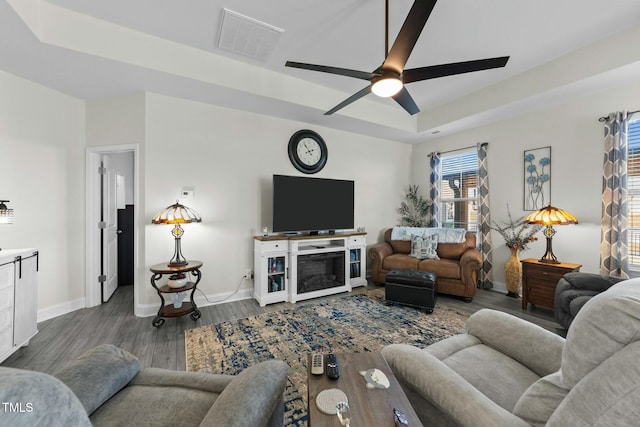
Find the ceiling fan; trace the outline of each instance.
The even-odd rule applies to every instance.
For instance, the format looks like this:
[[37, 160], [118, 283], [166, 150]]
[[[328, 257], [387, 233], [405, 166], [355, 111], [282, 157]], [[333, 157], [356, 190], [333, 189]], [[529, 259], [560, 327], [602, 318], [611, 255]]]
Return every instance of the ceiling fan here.
[[366, 72], [336, 67], [287, 61], [285, 66], [351, 77], [369, 81], [369, 85], [326, 112], [325, 115], [333, 114], [348, 105], [372, 92], [380, 97], [391, 97], [411, 115], [417, 114], [420, 110], [406, 88], [406, 84], [419, 81], [489, 69], [504, 67], [509, 59], [508, 56], [444, 64], [410, 69], [404, 68], [415, 45], [435, 5], [438, 0], [415, 0], [404, 22], [392, 47], [388, 50], [389, 14], [389, 0], [386, 0], [385, 19], [385, 59], [382, 65], [371, 72]]

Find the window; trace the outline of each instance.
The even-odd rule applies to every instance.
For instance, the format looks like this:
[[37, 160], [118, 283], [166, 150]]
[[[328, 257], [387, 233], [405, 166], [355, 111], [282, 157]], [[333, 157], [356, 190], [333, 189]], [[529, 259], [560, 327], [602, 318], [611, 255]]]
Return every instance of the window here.
[[463, 228], [471, 232], [477, 232], [478, 226], [478, 212], [477, 177], [478, 165], [477, 150], [473, 149], [463, 150], [441, 155], [440, 205], [440, 223], [441, 227]]
[[629, 265], [632, 270], [640, 271], [640, 118], [629, 123], [628, 136], [628, 173], [627, 177], [628, 205], [628, 234], [629, 256]]

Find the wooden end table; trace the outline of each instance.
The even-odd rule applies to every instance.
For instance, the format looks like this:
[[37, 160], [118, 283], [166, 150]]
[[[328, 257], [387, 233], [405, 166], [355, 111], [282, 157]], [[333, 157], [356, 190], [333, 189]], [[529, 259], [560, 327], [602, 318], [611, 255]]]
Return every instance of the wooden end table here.
[[[379, 352], [366, 352], [364, 353], [353, 353], [337, 354], [341, 375], [339, 379], [334, 381], [329, 379], [326, 374], [314, 375], [310, 373], [311, 361], [311, 355], [308, 356], [308, 405], [309, 423], [310, 427], [341, 426], [337, 416], [327, 415], [318, 409], [315, 402], [318, 394], [325, 389], [337, 388], [343, 391], [348, 397], [353, 426], [361, 426], [394, 427], [393, 409], [395, 408], [403, 412], [408, 418], [410, 427], [423, 426], [387, 363]], [[372, 368], [376, 368], [385, 373], [390, 382], [390, 387], [386, 389], [367, 389], [364, 377], [358, 373]]]
[[[194, 294], [201, 277], [200, 267], [204, 264], [200, 261], [192, 260], [188, 260], [186, 265], [176, 266], [171, 266], [166, 263], [158, 264], [151, 267], [150, 271], [154, 273], [151, 277], [151, 284], [156, 290], [161, 300], [161, 304], [157, 314], [152, 322], [153, 327], [158, 327], [164, 324], [164, 318], [174, 317], [178, 317], [190, 314], [191, 319], [195, 321], [201, 317], [201, 313], [198, 309], [194, 299]], [[166, 285], [158, 287], [155, 280], [159, 280], [163, 275], [172, 275], [178, 273], [192, 273], [196, 278], [195, 282], [188, 281], [185, 286], [178, 288], [173, 288]], [[183, 302], [181, 307], [177, 308], [172, 304], [165, 305], [165, 300], [163, 294], [168, 294], [191, 291], [190, 296], [190, 302]]]
[[538, 305], [554, 309], [554, 305], [555, 289], [559, 280], [567, 273], [575, 271], [579, 271], [583, 265], [563, 262], [557, 264], [540, 262], [538, 259], [529, 258], [521, 261], [522, 265], [522, 309], [526, 309], [528, 304]]

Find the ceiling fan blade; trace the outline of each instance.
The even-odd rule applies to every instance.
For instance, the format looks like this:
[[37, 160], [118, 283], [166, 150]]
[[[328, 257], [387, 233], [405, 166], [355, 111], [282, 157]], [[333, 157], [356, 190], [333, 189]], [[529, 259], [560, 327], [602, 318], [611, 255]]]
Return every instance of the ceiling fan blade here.
[[378, 75], [373, 73], [354, 70], [336, 67], [319, 65], [287, 61], [284, 66], [295, 68], [310, 70], [345, 76], [366, 80], [370, 80]]
[[386, 70], [391, 70], [399, 74], [401, 74], [410, 55], [435, 5], [438, 0], [415, 0], [384, 62], [382, 68]]
[[421, 111], [405, 87], [403, 87], [397, 94], [393, 96], [393, 99], [399, 104], [411, 115], [413, 115]]
[[478, 60], [460, 62], [430, 66], [405, 70], [401, 78], [405, 84], [413, 82], [460, 74], [496, 68], [504, 67], [509, 60], [509, 56], [500, 57]]
[[367, 95], [371, 92], [371, 86], [369, 85], [355, 94], [351, 96], [325, 113], [323, 115], [330, 115], [336, 112], [350, 104], [363, 97]]

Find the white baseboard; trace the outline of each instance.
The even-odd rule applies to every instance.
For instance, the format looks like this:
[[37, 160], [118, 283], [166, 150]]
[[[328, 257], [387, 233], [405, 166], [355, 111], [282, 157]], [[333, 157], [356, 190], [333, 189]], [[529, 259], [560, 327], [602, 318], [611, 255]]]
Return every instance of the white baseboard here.
[[493, 288], [490, 290], [507, 293], [507, 288], [505, 283], [498, 282], [494, 281], [493, 284]]
[[[241, 290], [236, 293], [230, 292], [204, 296], [200, 295], [196, 297], [196, 303], [198, 307], [204, 307], [223, 303], [248, 299], [252, 298], [252, 289], [247, 288]], [[37, 317], [37, 322], [41, 322], [81, 309], [85, 308], [85, 298], [78, 299], [66, 302], [38, 310]], [[134, 314], [138, 317], [147, 317], [156, 315], [159, 307], [157, 303], [155, 304], [136, 305]]]
[[80, 309], [85, 308], [85, 297], [66, 302], [38, 310], [37, 317], [37, 322], [42, 322], [74, 311]]
[[[206, 298], [201, 294], [195, 297], [196, 304], [199, 308], [235, 301], [243, 300], [252, 298], [252, 293], [253, 289], [245, 288], [236, 293], [232, 292], [221, 293], [212, 295], [206, 295]], [[147, 317], [154, 316], [157, 314], [159, 307], [159, 303], [153, 304], [141, 304], [136, 306], [135, 315], [138, 317]]]

